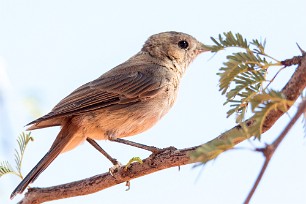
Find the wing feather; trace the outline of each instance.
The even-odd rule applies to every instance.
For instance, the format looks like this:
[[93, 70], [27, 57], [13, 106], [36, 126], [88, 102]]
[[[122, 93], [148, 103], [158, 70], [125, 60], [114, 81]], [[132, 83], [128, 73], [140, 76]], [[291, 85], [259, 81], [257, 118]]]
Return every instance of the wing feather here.
[[[84, 84], [62, 100], [54, 107], [50, 113], [28, 124], [28, 125], [35, 124], [32, 129], [43, 127], [48, 127], [48, 121], [56, 121], [55, 118], [67, 117], [80, 114], [86, 112], [111, 106], [118, 106], [122, 107], [122, 104], [128, 105], [130, 103], [134, 103], [141, 100], [141, 97], [151, 97], [159, 92], [164, 86], [162, 77], [155, 77], [154, 72], [142, 71], [137, 71], [126, 73], [119, 73], [111, 76], [107, 73], [95, 80], [91, 82]], [[50, 125], [58, 125], [58, 123], [54, 123]], [[45, 121], [41, 125], [38, 123]], [[157, 66], [156, 64], [151, 66]]]

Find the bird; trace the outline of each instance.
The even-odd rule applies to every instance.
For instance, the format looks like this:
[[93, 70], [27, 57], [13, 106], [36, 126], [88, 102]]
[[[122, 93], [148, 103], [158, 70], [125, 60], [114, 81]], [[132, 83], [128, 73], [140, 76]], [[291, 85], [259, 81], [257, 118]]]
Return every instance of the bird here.
[[152, 35], [145, 42], [141, 50], [136, 54], [124, 62], [106, 72], [96, 79], [81, 86], [64, 98], [47, 114], [29, 123], [27, 130], [32, 130], [60, 125], [61, 129], [49, 150], [33, 169], [32, 169], [11, 194], [11, 199], [24, 191], [26, 187], [36, 179], [52, 162], [59, 154], [72, 150], [86, 140], [91, 143], [95, 148], [100, 149], [95, 140], [107, 140], [130, 144], [134, 146], [143, 148], [153, 152], [159, 149], [149, 146], [143, 145], [130, 141], [122, 139], [126, 137], [135, 135], [143, 132], [150, 128], [160, 120], [170, 109], [176, 100], [181, 79], [185, 72], [188, 66], [199, 54], [208, 50], [206, 46], [195, 38], [188, 34], [174, 31], [168, 31]]

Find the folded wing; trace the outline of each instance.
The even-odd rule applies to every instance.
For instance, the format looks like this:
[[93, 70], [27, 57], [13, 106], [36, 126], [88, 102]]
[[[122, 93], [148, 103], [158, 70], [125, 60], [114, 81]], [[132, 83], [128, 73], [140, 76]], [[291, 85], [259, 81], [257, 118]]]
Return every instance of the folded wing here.
[[53, 108], [51, 112], [44, 116], [35, 120], [27, 125], [33, 125], [27, 129], [30, 130], [47, 127], [61, 125], [62, 118], [71, 116], [111, 106], [133, 103], [136, 103], [146, 97], [152, 97], [157, 94], [163, 87], [165, 82], [160, 78], [154, 76], [154, 72], [140, 71], [133, 72], [109, 76], [106, 74], [91, 82], [84, 84], [62, 100]]

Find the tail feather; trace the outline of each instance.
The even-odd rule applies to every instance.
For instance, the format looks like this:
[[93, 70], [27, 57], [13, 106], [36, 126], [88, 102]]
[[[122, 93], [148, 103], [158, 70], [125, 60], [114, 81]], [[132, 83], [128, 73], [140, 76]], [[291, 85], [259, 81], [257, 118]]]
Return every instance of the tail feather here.
[[12, 199], [18, 194], [23, 192], [28, 185], [36, 180], [36, 179], [51, 163], [59, 154], [61, 152], [59, 151], [50, 150], [28, 174], [15, 189], [12, 193], [10, 197]]
[[[49, 127], [55, 126], [59, 126], [62, 125], [62, 120], [61, 120], [58, 118], [51, 119], [45, 120], [40, 120], [40, 118], [26, 125], [27, 126], [32, 125], [26, 129], [28, 130], [32, 130], [44, 128]], [[39, 122], [36, 122], [37, 121]]]
[[56, 139], [50, 149], [45, 155], [38, 163], [28, 174], [15, 189], [12, 193], [10, 197], [12, 199], [18, 194], [23, 192], [28, 185], [36, 180], [36, 179], [52, 162], [64, 149], [66, 146], [71, 140], [72, 139], [77, 128], [74, 127], [74, 128], [67, 124], [62, 128]]

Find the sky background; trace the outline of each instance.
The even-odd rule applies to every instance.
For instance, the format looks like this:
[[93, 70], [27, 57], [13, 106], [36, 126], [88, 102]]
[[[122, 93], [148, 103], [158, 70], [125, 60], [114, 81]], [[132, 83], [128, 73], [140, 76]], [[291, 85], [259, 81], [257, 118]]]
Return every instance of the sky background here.
[[[105, 72], [126, 60], [140, 50], [144, 42], [150, 35], [166, 31], [180, 31], [192, 35], [204, 43], [211, 44], [210, 37], [226, 31], [239, 32], [248, 38], [267, 39], [266, 51], [279, 60], [283, 60], [300, 54], [296, 42], [306, 50], [306, 0], [278, 1], [250, 1], [246, 0], [194, 1], [164, 1], [160, 0], [150, 1], [69, 1], [65, 0], [41, 1], [0, 0], [0, 89], [2, 100], [0, 111], [0, 159], [13, 162], [14, 147], [17, 147], [16, 139], [19, 133], [24, 130], [24, 125], [38, 117], [49, 112], [60, 100], [81, 85], [98, 77]], [[94, 194], [51, 202], [56, 204], [65, 203], [145, 203], [149, 204], [172, 202], [177, 204], [184, 203], [243, 203], [259, 172], [264, 160], [263, 155], [247, 150], [228, 151], [205, 166], [196, 168], [190, 165], [165, 170], [131, 181], [131, 189], [127, 192], [124, 183]], [[156, 126], [142, 134], [128, 139], [138, 142], [159, 147], [174, 146], [178, 148], [189, 147], [207, 142], [235, 125], [235, 117], [226, 118], [227, 107], [222, 106], [225, 99], [218, 91], [218, 78], [216, 74], [225, 58], [226, 51], [212, 58], [212, 53], [205, 53], [198, 57], [189, 67], [182, 81], [177, 102], [173, 108]], [[271, 162], [266, 173], [253, 198], [251, 203], [306, 203], [306, 147], [302, 119], [294, 127], [279, 148]], [[104, 157], [88, 144], [85, 143], [74, 150], [59, 156], [40, 176], [32, 185], [40, 187], [56, 185], [81, 179], [105, 172], [112, 166]], [[55, 127], [31, 132], [36, 141], [31, 143], [26, 151], [23, 166], [24, 175], [33, 168], [48, 150], [59, 130]], [[146, 158], [150, 153], [135, 148], [100, 140], [99, 144], [122, 163], [127, 163], [129, 159], [135, 156]], [[12, 202], [8, 196], [21, 180], [11, 174], [0, 179], [0, 203], [15, 203], [23, 197], [18, 195]], [[288, 115], [278, 121], [273, 128], [262, 136], [262, 143], [268, 143], [278, 136], [290, 119]], [[281, 89], [294, 70], [293, 66], [282, 72], [273, 84], [273, 88]], [[252, 140], [241, 143], [239, 147], [251, 148], [259, 143]], [[272, 77], [277, 68], [273, 68], [269, 72]], [[293, 115], [297, 108], [292, 108], [289, 115]]]

